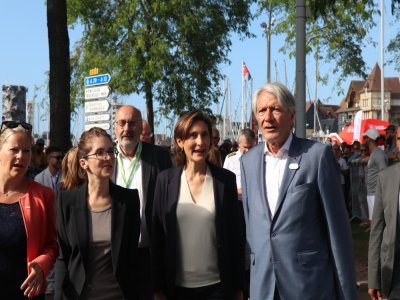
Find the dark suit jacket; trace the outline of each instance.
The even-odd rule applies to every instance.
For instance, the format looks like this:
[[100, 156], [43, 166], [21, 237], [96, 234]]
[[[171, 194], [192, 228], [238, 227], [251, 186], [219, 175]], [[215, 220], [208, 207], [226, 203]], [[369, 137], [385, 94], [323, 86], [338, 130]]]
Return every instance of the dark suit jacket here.
[[[170, 153], [162, 147], [156, 146], [148, 143], [142, 142], [142, 150], [140, 159], [142, 164], [142, 181], [144, 202], [147, 230], [150, 238], [150, 236], [154, 193], [156, 181], [159, 172], [172, 167], [172, 163]], [[118, 164], [116, 164], [113, 179], [116, 183], [116, 175], [118, 171]]]
[[[226, 289], [227, 299], [232, 298], [232, 293], [243, 289], [244, 261], [244, 233], [241, 226], [242, 220], [239, 216], [239, 207], [240, 203], [237, 198], [237, 191], [235, 175], [231, 171], [210, 165], [209, 166], [213, 179], [216, 214], [215, 222], [217, 241], [217, 250], [218, 264], [221, 281]], [[173, 292], [175, 284], [177, 245], [176, 235], [177, 227], [176, 211], [180, 189], [182, 168], [173, 168], [162, 172], [158, 176], [154, 198], [153, 221], [153, 230], [151, 238], [152, 273], [155, 292], [164, 292], [169, 299], [173, 299]]]
[[[88, 246], [89, 238], [88, 233], [87, 183], [75, 189], [60, 191], [59, 197], [57, 203], [57, 228], [60, 246], [63, 254], [65, 263], [68, 270], [64, 280], [63, 289], [63, 296], [67, 299], [78, 299], [84, 286], [86, 275], [88, 252]], [[140, 207], [139, 198], [137, 190], [126, 189], [118, 186], [110, 182], [110, 193], [112, 200], [111, 250], [114, 274], [126, 299], [135, 299], [135, 289], [134, 285], [136, 276], [136, 255], [138, 240], [140, 232]]]

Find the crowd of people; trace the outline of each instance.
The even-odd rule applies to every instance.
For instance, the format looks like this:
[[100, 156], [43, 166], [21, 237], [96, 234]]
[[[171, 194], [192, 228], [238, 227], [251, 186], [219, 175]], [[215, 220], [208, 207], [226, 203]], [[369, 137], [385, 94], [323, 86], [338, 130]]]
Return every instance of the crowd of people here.
[[356, 278], [349, 218], [357, 217], [371, 226], [371, 241], [369, 247], [369, 292], [373, 300], [385, 293], [391, 299], [400, 299], [400, 265], [397, 261], [397, 222], [400, 179], [396, 179], [399, 169], [395, 127], [391, 124], [386, 130], [386, 147], [381, 149], [380, 133], [371, 129], [364, 133], [364, 142], [351, 145], [325, 144], [296, 137], [293, 133], [295, 114], [295, 100], [289, 89], [278, 83], [268, 83], [257, 90], [252, 101], [252, 109], [265, 142], [257, 145], [255, 133], [249, 129], [241, 130], [237, 141], [220, 141], [219, 133], [207, 115], [201, 111], [191, 111], [180, 117], [174, 128], [174, 144], [171, 151], [152, 144], [152, 130], [137, 108], [126, 104], [116, 111], [114, 126], [115, 142], [105, 130], [95, 127], [82, 133], [77, 145], [64, 154], [62, 150], [51, 144], [44, 150], [44, 141], [40, 139], [33, 143], [31, 124], [19, 121], [3, 121], [0, 134], [0, 273], [1, 299], [44, 299], [45, 294], [53, 294], [54, 299], [228, 300], [251, 299], [356, 299]]

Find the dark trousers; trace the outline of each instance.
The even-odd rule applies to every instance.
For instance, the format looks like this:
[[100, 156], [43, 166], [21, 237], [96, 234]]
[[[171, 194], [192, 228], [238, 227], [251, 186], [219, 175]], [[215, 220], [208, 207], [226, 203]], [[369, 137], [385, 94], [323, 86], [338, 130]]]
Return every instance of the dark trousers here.
[[187, 299], [194, 300], [226, 300], [225, 293], [223, 287], [221, 283], [211, 285], [197, 288], [193, 288], [175, 287], [174, 295], [174, 300], [189, 300]]
[[138, 300], [153, 300], [154, 298], [153, 292], [151, 286], [150, 260], [150, 255], [149, 248], [138, 248], [138, 276], [139, 276], [137, 280], [138, 284], [137, 286], [138, 290], [138, 294], [139, 296]]

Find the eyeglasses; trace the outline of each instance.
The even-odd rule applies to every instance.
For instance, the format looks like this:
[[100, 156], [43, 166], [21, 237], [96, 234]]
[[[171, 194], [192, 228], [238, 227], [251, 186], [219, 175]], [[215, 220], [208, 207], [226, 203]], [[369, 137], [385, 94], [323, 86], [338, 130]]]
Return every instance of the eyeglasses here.
[[63, 156], [50, 156], [50, 157], [55, 159], [57, 160], [61, 160], [65, 157]]
[[123, 120], [122, 120], [115, 121], [116, 124], [122, 128], [124, 128], [127, 123], [128, 125], [128, 127], [131, 128], [137, 127], [137, 126], [139, 122], [137, 121], [129, 120], [131, 121]]
[[112, 158], [113, 160], [118, 153], [117, 149], [113, 148], [112, 149], [106, 150], [101, 149], [94, 153], [83, 156], [84, 159], [86, 159], [92, 156], [96, 156], [96, 158], [100, 160], [104, 160]]
[[3, 131], [5, 128], [12, 129], [17, 127], [20, 126], [27, 130], [27, 131], [32, 132], [32, 125], [28, 123], [19, 121], [3, 121], [1, 127], [0, 132], [4, 132]]

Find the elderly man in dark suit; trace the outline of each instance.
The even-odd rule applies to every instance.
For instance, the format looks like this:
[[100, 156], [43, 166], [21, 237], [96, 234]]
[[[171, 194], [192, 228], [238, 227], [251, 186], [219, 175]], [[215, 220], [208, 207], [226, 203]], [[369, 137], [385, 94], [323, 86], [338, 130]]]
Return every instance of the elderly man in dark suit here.
[[170, 155], [165, 149], [139, 140], [142, 132], [142, 119], [141, 112], [136, 108], [130, 105], [126, 105], [119, 108], [116, 113], [114, 131], [118, 142], [117, 147], [118, 151], [116, 169], [115, 167], [114, 181], [119, 185], [127, 188], [138, 189], [140, 201], [141, 217], [142, 221], [138, 252], [139, 258], [139, 272], [140, 276], [138, 279], [141, 290], [139, 291], [141, 300], [153, 299], [153, 294], [151, 290], [149, 239], [151, 232], [152, 210], [154, 193], [156, 180], [159, 172], [165, 169], [172, 167], [172, 163]]
[[242, 190], [247, 239], [251, 250], [251, 258], [250, 295], [252, 300], [279, 299], [327, 299], [332, 300], [343, 299], [356, 300], [356, 286], [354, 261], [350, 229], [341, 187], [339, 169], [330, 146], [297, 137], [292, 134], [292, 128], [295, 116], [295, 99], [285, 86], [277, 83], [268, 83], [254, 93], [252, 108], [266, 142], [250, 149], [241, 159]]
[[[375, 202], [372, 218], [369, 246], [368, 261], [368, 292], [372, 300], [380, 299], [384, 293], [390, 299], [400, 299], [400, 263], [399, 256], [400, 252], [399, 227], [399, 214], [400, 164], [395, 164], [381, 171], [378, 175]], [[400, 145], [400, 129], [397, 129], [397, 144]]]

